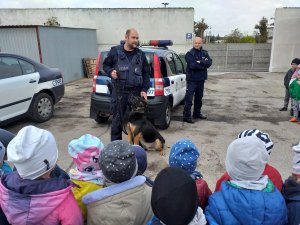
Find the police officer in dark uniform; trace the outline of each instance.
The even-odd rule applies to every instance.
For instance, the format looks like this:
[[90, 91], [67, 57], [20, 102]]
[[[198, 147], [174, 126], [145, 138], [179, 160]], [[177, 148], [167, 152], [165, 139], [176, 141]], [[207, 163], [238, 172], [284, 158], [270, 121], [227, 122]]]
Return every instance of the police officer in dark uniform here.
[[133, 28], [127, 30], [125, 36], [125, 44], [112, 47], [103, 63], [103, 69], [112, 79], [113, 86], [112, 95], [112, 107], [113, 115], [111, 129], [111, 141], [118, 140], [122, 140], [122, 119], [127, 107], [129, 99], [131, 95], [140, 96], [146, 100], [147, 100], [147, 91], [149, 88], [150, 79], [149, 74], [149, 65], [144, 53], [138, 48], [139, 36], [137, 31]]
[[207, 117], [201, 113], [202, 101], [204, 89], [204, 83], [207, 78], [207, 70], [212, 64], [212, 60], [209, 55], [207, 51], [202, 48], [202, 38], [196, 36], [193, 42], [193, 47], [190, 51], [186, 53], [185, 58], [187, 65], [187, 86], [185, 98], [185, 104], [183, 114], [183, 121], [189, 123], [194, 123], [191, 116], [191, 108], [193, 104], [192, 102], [194, 97], [194, 105], [193, 118], [206, 119]]

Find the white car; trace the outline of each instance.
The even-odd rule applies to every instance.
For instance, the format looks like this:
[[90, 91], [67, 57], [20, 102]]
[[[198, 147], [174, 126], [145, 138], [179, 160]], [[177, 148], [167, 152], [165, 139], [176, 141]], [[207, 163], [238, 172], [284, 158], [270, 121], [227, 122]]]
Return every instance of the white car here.
[[37, 122], [43, 122], [48, 120], [52, 117], [54, 110], [54, 104], [58, 102], [64, 95], [64, 87], [62, 73], [57, 69], [51, 68], [25, 57], [19, 55], [6, 53], [0, 53], [0, 96], [1, 94], [0, 103], [0, 125], [4, 125], [19, 118], [28, 116], [33, 120]]

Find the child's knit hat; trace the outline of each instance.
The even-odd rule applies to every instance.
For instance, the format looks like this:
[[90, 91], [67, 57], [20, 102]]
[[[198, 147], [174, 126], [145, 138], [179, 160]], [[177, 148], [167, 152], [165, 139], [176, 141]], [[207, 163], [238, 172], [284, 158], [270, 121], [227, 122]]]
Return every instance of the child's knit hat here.
[[252, 136], [256, 137], [262, 141], [263, 142], [268, 153], [270, 155], [274, 145], [268, 133], [266, 133], [257, 129], [248, 129], [243, 131], [238, 135], [238, 138], [244, 138], [242, 137]]
[[235, 140], [228, 146], [226, 158], [225, 162], [226, 170], [230, 176], [234, 180], [241, 181], [245, 180], [250, 181], [256, 181], [261, 177], [266, 165], [269, 160], [269, 156], [262, 141], [256, 137], [250, 136], [246, 136], [248, 137], [240, 138]]
[[128, 180], [135, 176], [137, 172], [138, 167], [137, 162], [135, 155], [134, 147], [127, 142], [121, 140], [113, 141], [104, 147], [105, 148], [101, 151], [99, 163], [102, 170], [103, 174], [108, 181], [115, 183], [120, 183]]
[[155, 180], [152, 188], [151, 205], [153, 212], [157, 218], [165, 224], [169, 225], [178, 225], [189, 224], [193, 219], [196, 213], [198, 206], [198, 201], [196, 185], [195, 181], [182, 169], [173, 167], [168, 167], [160, 171]]
[[294, 58], [291, 63], [292, 64], [294, 64], [299, 65], [300, 63], [300, 59], [298, 58]]
[[145, 171], [147, 168], [147, 155], [145, 151], [141, 146], [137, 145], [133, 145], [133, 148], [135, 152], [135, 154], [137, 161], [138, 166], [137, 175], [142, 175]]
[[300, 174], [300, 142], [299, 144], [293, 147], [293, 149], [295, 153], [295, 154], [292, 161], [293, 165], [292, 172], [293, 174], [299, 176]]
[[82, 172], [91, 172], [96, 170], [100, 170], [98, 160], [101, 152], [104, 147], [104, 146], [100, 139], [96, 137], [89, 134], [85, 134], [79, 138], [71, 141], [68, 146], [68, 151], [74, 162], [78, 170]]
[[16, 168], [20, 176], [24, 179], [29, 179], [33, 180], [41, 176], [51, 170], [56, 164], [58, 157], [58, 150], [56, 142], [54, 137], [49, 131], [45, 130], [32, 126], [26, 126], [20, 130], [16, 136], [10, 141], [8, 145], [7, 150], [8, 161], [12, 162]]
[[178, 167], [183, 169], [190, 174], [192, 174], [195, 170], [197, 166], [197, 159], [199, 158], [200, 154], [200, 153], [195, 145], [191, 140], [183, 139], [178, 141], [172, 146], [169, 158], [169, 165], [172, 167]]

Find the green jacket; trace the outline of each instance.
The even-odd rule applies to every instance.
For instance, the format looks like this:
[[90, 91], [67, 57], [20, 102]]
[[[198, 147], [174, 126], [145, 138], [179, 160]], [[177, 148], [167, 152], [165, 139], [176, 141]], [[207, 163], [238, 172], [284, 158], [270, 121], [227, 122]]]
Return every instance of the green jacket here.
[[295, 79], [291, 84], [289, 87], [289, 92], [292, 98], [292, 99], [299, 100], [300, 100], [300, 84], [297, 83], [298, 79]]

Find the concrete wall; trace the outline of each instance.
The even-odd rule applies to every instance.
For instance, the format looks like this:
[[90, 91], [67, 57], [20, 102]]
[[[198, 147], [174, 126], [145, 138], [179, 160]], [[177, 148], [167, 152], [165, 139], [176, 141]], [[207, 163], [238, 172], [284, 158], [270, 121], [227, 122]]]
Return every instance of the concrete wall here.
[[118, 44], [124, 37], [126, 29], [132, 27], [136, 28], [140, 35], [140, 40], [159, 39], [171, 39], [174, 43], [173, 49], [179, 52], [183, 53], [191, 47], [191, 42], [186, 40], [186, 33], [193, 33], [194, 13], [194, 8], [151, 8], [97, 9], [96, 8], [74, 9], [0, 9], [0, 25], [42, 25], [49, 18], [53, 16], [58, 18], [58, 22], [64, 27], [89, 28], [96, 29], [97, 33], [97, 40], [98, 50], [107, 49], [114, 45]]
[[272, 51], [269, 72], [286, 72], [290, 68], [290, 64], [293, 58], [297, 57], [300, 58], [300, 32], [299, 28], [300, 20], [300, 8], [278, 8], [275, 12], [275, 25], [273, 33]]
[[232, 71], [268, 71], [269, 67], [270, 58], [271, 52], [271, 44], [204, 44], [203, 47], [204, 49], [208, 50], [210, 56], [213, 60], [213, 65], [208, 69], [211, 71], [217, 71], [221, 72]]

